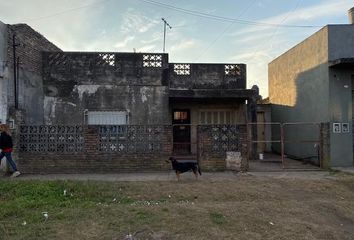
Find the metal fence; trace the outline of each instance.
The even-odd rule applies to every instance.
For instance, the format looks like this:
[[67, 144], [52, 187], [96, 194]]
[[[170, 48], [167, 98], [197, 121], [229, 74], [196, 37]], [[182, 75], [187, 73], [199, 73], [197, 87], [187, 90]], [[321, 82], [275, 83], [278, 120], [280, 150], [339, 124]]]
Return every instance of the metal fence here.
[[[284, 123], [262, 122], [260, 123], [248, 123], [248, 138], [249, 158], [264, 164], [258, 165], [251, 161], [251, 170], [252, 168], [252, 163], [257, 170], [275, 170], [278, 168], [282, 169], [303, 170], [321, 168], [323, 167], [323, 144], [325, 140], [323, 134], [325, 130], [323, 123], [302, 122], [290, 123]], [[264, 136], [264, 132], [267, 132], [268, 136]]]

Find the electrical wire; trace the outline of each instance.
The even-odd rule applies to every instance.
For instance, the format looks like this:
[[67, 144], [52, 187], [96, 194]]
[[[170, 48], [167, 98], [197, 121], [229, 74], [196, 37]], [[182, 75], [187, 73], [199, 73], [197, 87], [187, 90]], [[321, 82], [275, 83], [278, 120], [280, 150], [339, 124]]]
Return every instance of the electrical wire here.
[[[252, 55], [249, 61], [250, 63], [256, 57], [258, 52], [262, 49], [270, 42], [271, 42], [276, 35], [279, 29], [279, 27], [276, 27], [276, 28], [271, 35], [270, 38], [268, 38], [267, 42], [264, 43], [264, 42], [260, 45], [259, 49], [255, 50]], [[295, 6], [282, 20], [280, 24], [281, 24], [286, 21], [293, 12], [299, 7], [302, 2], [302, 0], [298, 0]]]
[[62, 11], [55, 13], [54, 13], [50, 15], [40, 17], [29, 19], [23, 20], [26, 22], [28, 22], [40, 20], [54, 17], [60, 15], [70, 12], [83, 9], [91, 6], [94, 5], [101, 3], [111, 1], [109, 0], [103, 0], [95, 2], [88, 4], [73, 8]]
[[226, 22], [233, 22], [239, 24], [249, 25], [266, 26], [273, 27], [294, 28], [317, 28], [322, 27], [324, 26], [314, 25], [296, 25], [282, 24], [270, 23], [254, 21], [226, 17], [215, 15], [205, 13], [197, 11], [191, 10], [186, 9], [163, 3], [151, 0], [136, 0], [138, 1], [168, 9], [176, 11], [195, 16], [200, 17]]
[[[223, 32], [216, 37], [200, 55], [196, 58], [195, 62], [196, 62], [203, 56], [204, 56], [207, 51], [223, 36], [227, 31], [231, 29], [235, 22], [231, 22], [223, 31]], [[237, 17], [238, 18], [243, 16], [258, 0], [254, 0], [251, 4], [246, 7]]]

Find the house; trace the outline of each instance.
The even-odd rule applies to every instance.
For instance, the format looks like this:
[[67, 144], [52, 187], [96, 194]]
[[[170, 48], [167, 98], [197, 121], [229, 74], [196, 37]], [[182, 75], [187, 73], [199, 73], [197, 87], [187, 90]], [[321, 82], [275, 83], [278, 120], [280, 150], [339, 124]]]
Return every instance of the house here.
[[[3, 57], [5, 63], [2, 92], [5, 96], [0, 104], [6, 114], [1, 115], [2, 121], [13, 121], [18, 130], [20, 164], [30, 172], [53, 171], [81, 171], [106, 168], [114, 171], [144, 169], [156, 170], [162, 168], [162, 159], [169, 155], [181, 155], [188, 159], [201, 159], [201, 148], [205, 155], [209, 151], [222, 153], [222, 157], [211, 154], [203, 157], [204, 168], [225, 169], [225, 155], [228, 150], [241, 152], [242, 143], [246, 141], [248, 116], [252, 110], [246, 102], [252, 103], [256, 92], [246, 88], [246, 65], [230, 63], [220, 64], [186, 63], [170, 63], [166, 53], [69, 52], [62, 51], [28, 26], [24, 24], [11, 26], [2, 24], [3, 32]], [[67, 153], [66, 160], [61, 160], [60, 152]], [[108, 160], [103, 163], [96, 159], [100, 156]], [[13, 53], [20, 58], [13, 62]], [[11, 38], [16, 42], [11, 45]]]
[[[353, 130], [354, 53], [354, 33], [353, 8], [349, 10], [351, 23], [340, 25], [327, 25], [314, 34], [269, 63], [268, 71], [269, 75], [269, 98], [272, 105], [272, 122], [294, 122], [313, 123], [326, 122], [330, 123], [328, 158], [325, 164], [329, 166], [353, 166]], [[286, 152], [292, 155], [299, 156], [305, 154], [313, 154], [315, 148], [309, 144], [305, 147], [293, 145], [287, 147]], [[311, 130], [291, 130], [287, 133], [294, 138], [299, 135], [301, 139], [312, 139], [317, 138], [318, 132]]]

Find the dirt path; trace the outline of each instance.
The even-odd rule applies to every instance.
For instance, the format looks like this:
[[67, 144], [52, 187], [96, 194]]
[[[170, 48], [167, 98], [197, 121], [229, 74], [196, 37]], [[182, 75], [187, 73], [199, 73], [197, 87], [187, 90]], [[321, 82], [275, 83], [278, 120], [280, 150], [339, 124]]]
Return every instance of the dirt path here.
[[[176, 181], [176, 177], [175, 172], [171, 171], [166, 173], [157, 172], [145, 173], [131, 173], [109, 174], [40, 174], [34, 175], [28, 174], [24, 174], [17, 178], [19, 180], [75, 180], [84, 181], [88, 180], [93, 181], [107, 181], [111, 182], [118, 181], [136, 181], [140, 182], [161, 181]], [[269, 177], [274, 178], [278, 178], [311, 179], [323, 179], [332, 177], [331, 173], [324, 171], [305, 171], [263, 172], [256, 172], [240, 173], [229, 171], [223, 172], [203, 172], [201, 176], [198, 177], [198, 181], [234, 181], [238, 179], [242, 176]], [[195, 180], [195, 176], [190, 172], [181, 175], [181, 181], [188, 181]], [[0, 179], [9, 179], [6, 177], [2, 176]]]

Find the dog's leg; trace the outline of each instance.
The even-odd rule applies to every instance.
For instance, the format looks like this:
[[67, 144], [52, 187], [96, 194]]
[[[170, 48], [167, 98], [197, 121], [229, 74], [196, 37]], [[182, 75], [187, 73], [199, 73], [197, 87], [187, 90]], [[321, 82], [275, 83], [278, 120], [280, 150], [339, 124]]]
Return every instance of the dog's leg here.
[[195, 176], [196, 180], [198, 180], [198, 176], [197, 171], [198, 170], [194, 169], [192, 170]]
[[180, 181], [180, 172], [176, 171], [176, 174], [178, 182]]

